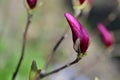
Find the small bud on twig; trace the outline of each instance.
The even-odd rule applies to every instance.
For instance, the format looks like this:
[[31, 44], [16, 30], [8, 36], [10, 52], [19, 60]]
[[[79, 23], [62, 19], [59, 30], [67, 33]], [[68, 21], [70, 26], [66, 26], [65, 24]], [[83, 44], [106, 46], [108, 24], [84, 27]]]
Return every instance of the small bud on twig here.
[[31, 69], [29, 75], [29, 80], [38, 80], [39, 79], [39, 75], [41, 70], [38, 70], [36, 62], [37, 61], [33, 61], [31, 67]]

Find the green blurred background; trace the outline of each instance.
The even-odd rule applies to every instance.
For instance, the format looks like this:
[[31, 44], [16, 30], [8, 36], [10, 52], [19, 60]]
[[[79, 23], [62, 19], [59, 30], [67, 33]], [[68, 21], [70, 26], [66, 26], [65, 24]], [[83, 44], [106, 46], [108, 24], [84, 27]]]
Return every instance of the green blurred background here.
[[[68, 12], [73, 13], [72, 8], [72, 6], [70, 6], [70, 0], [38, 0], [44, 3], [42, 7], [35, 11], [32, 20], [32, 22], [28, 31], [27, 40], [27, 44], [24, 57], [23, 62], [17, 75], [16, 80], [28, 80], [29, 76], [30, 67], [33, 60], [36, 60], [38, 67], [38, 68], [43, 69], [47, 56], [48, 55], [55, 44], [60, 37], [68, 26], [68, 25], [64, 17], [64, 12]], [[22, 37], [27, 20], [27, 15], [26, 8], [24, 4], [24, 0], [0, 0], [0, 80], [10, 80], [15, 69], [17, 65], [21, 51], [22, 41]], [[63, 75], [61, 76], [66, 79], [60, 78], [58, 79], [54, 77], [55, 78], [49, 78], [46, 80], [70, 80], [69, 78], [67, 79], [65, 77], [72, 73], [74, 73], [68, 77], [70, 77], [72, 76], [76, 77], [82, 74], [92, 78], [84, 80], [93, 80], [94, 76], [98, 75], [99, 77], [103, 77], [99, 80], [119, 80], [120, 78], [119, 78], [117, 70], [113, 63], [109, 57], [105, 57], [107, 55], [102, 53], [108, 53], [103, 51], [105, 49], [99, 43], [99, 39], [95, 34], [95, 37], [91, 39], [91, 44], [89, 50], [88, 48], [88, 53], [89, 53], [79, 64], [74, 66], [70, 68], [69, 67], [67, 72]], [[52, 63], [49, 68], [50, 70], [58, 67], [67, 63], [71, 61], [75, 58], [76, 54], [73, 49], [73, 45], [71, 36], [71, 32], [69, 30], [68, 36], [63, 42], [60, 46], [58, 50], [55, 52], [57, 53], [52, 60]], [[103, 60], [98, 61], [99, 64], [93, 67], [89, 70], [87, 72], [87, 68], [86, 65], [92, 65], [89, 63], [94, 63], [94, 61], [97, 61], [97, 57], [102, 55], [100, 54], [102, 54]], [[90, 18], [93, 19], [93, 23], [97, 19], [95, 15], [100, 16], [96, 14], [99, 13], [99, 11], [94, 12], [93, 10], [93, 12], [94, 18]], [[89, 29], [93, 30], [93, 26], [91, 27], [82, 20], [81, 19], [81, 23], [83, 23]], [[114, 31], [114, 32], [117, 36], [119, 32], [120, 31]], [[64, 71], [56, 75], [54, 76], [59, 76], [59, 74], [63, 74], [64, 72]], [[100, 10], [100, 6], [99, 8], [94, 8], [95, 10]], [[119, 49], [119, 45], [117, 45], [117, 50]], [[120, 41], [119, 36], [116, 37]], [[109, 10], [110, 8], [111, 7], [106, 8]], [[115, 52], [118, 54], [119, 52], [120, 51]], [[76, 79], [70, 79], [73, 80], [78, 80]], [[91, 25], [95, 25], [97, 23], [93, 24]], [[72, 70], [69, 72], [69, 69]], [[97, 1], [99, 0], [95, 0], [93, 1]]]
[[[42, 69], [44, 65], [47, 55], [50, 51], [54, 45], [60, 37], [60, 36], [63, 32], [66, 24], [64, 22], [65, 20], [63, 15], [64, 11], [62, 9], [65, 7], [61, 5], [63, 1], [59, 0], [52, 0], [46, 1], [38, 0], [44, 2], [44, 5], [40, 8], [34, 12], [34, 16], [33, 17], [32, 22], [28, 31], [27, 42], [26, 51], [25, 49], [25, 54], [23, 62], [21, 66], [18, 74], [16, 80], [28, 80], [29, 76], [30, 67], [33, 60], [36, 60], [38, 67]], [[5, 80], [10, 80], [13, 73], [17, 65], [21, 51], [22, 41], [22, 37], [27, 20], [27, 15], [26, 8], [24, 4], [24, 0], [0, 0], [0, 79]], [[62, 53], [60, 50], [57, 52]]]

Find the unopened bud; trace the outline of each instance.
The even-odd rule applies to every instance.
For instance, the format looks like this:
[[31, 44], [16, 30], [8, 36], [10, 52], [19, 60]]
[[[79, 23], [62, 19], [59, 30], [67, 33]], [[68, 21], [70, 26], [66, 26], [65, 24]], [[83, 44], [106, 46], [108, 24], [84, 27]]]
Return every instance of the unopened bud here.
[[98, 31], [99, 31], [103, 42], [106, 46], [107, 47], [111, 46], [113, 43], [113, 36], [112, 35], [102, 23], [98, 23], [97, 26]]
[[37, 1], [38, 0], [27, 0], [27, 3], [30, 9], [34, 9], [36, 7]]
[[86, 0], [79, 0], [80, 4], [83, 4], [85, 1]]
[[73, 40], [74, 44], [74, 50], [78, 53], [85, 53], [88, 48], [89, 44], [89, 36], [86, 30], [85, 29], [79, 22], [75, 17], [68, 13], [66, 13], [64, 14], [69, 24], [72, 31]]

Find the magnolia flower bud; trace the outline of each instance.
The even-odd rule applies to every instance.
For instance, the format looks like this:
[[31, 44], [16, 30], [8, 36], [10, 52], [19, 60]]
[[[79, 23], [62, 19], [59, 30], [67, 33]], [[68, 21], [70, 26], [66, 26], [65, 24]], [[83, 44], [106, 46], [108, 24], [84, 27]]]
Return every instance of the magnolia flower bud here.
[[37, 1], [38, 0], [27, 0], [27, 3], [30, 9], [34, 9], [36, 7]]
[[106, 28], [102, 23], [98, 23], [97, 26], [98, 31], [99, 31], [102, 38], [103, 43], [107, 46], [105, 47], [108, 47], [112, 45], [113, 43], [113, 36], [112, 35]]
[[86, 0], [79, 0], [80, 4], [83, 4], [85, 1]]
[[85, 53], [88, 48], [89, 44], [89, 36], [86, 30], [85, 29], [79, 22], [75, 17], [68, 13], [66, 13], [64, 14], [69, 24], [72, 31], [72, 35], [74, 44], [74, 48], [77, 53]]

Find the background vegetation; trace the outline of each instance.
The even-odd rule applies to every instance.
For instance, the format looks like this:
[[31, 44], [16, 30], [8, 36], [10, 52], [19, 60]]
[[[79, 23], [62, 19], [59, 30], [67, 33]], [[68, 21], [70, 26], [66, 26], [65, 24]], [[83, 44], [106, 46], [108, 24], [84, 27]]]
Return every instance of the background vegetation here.
[[[43, 6], [37, 10], [34, 14], [28, 33], [27, 40], [27, 44], [24, 59], [17, 76], [16, 80], [27, 80], [29, 75], [30, 68], [32, 61], [32, 60], [36, 60], [38, 67], [42, 69], [44, 66], [47, 56], [50, 52], [52, 48], [68, 26], [65, 19], [63, 15], [65, 13], [63, 12], [68, 12], [73, 13], [72, 8], [72, 6], [70, 6], [70, 2], [66, 2], [71, 0], [38, 0], [44, 2]], [[5, 80], [10, 80], [14, 70], [15, 70], [16, 66], [18, 62], [21, 50], [21, 45], [23, 32], [26, 24], [27, 16], [26, 9], [24, 4], [24, 0], [0, 0], [0, 79]], [[113, 31], [114, 27], [110, 28], [112, 26], [110, 25], [109, 29], [114, 33], [117, 44], [115, 44], [115, 47], [111, 54], [106, 54], [109, 52], [106, 52], [104, 47], [103, 46], [100, 42], [98, 35], [95, 35], [91, 40], [91, 44], [89, 49], [88, 50], [88, 54], [84, 59], [80, 61], [78, 65], [75, 65], [56, 74], [47, 78], [49, 80], [93, 80], [95, 76], [97, 76], [102, 80], [119, 80], [119, 72], [116, 66], [116, 63], [118, 67], [119, 51], [119, 40], [120, 40], [118, 35], [120, 34], [119, 27], [117, 27], [117, 31]], [[60, 46], [58, 50], [55, 52], [57, 53], [52, 60], [52, 63], [49, 68], [51, 70], [71, 61], [75, 58], [76, 54], [73, 49], [73, 45], [71, 37], [71, 33], [69, 30], [68, 36], [63, 42]], [[88, 32], [92, 33], [93, 28], [95, 25], [94, 20], [96, 21], [98, 18], [94, 17], [96, 16], [92, 16], [95, 18], [93, 21], [87, 21], [91, 23], [90, 25], [85, 22], [81, 19], [80, 18], [81, 23], [85, 25], [88, 29], [92, 29]], [[115, 5], [108, 2], [107, 4], [108, 8], [107, 9], [112, 11], [113, 9], [114, 11], [114, 6], [113, 7], [109, 7], [109, 5]], [[97, 12], [100, 12], [98, 11], [94, 12], [97, 8], [93, 8], [93, 14], [91, 11], [91, 15], [97, 15]], [[111, 58], [114, 56], [115, 58], [117, 55], [118, 59], [114, 58], [116, 59]], [[92, 0], [96, 2], [96, 5], [98, 0]], [[101, 7], [98, 7], [97, 10], [101, 9]], [[100, 57], [100, 61], [98, 58], [101, 55], [102, 59]], [[89, 18], [93, 19], [91, 16]], [[103, 5], [106, 5], [105, 2]], [[95, 7], [97, 5], [92, 6]], [[103, 8], [103, 12], [104, 14], [104, 10]], [[96, 65], [92, 64], [96, 63]], [[102, 19], [99, 19], [100, 20], [102, 21]], [[113, 1], [115, 0], [110, 0]], [[119, 16], [118, 19], [119, 21]], [[100, 3], [98, 2], [101, 5]]]

